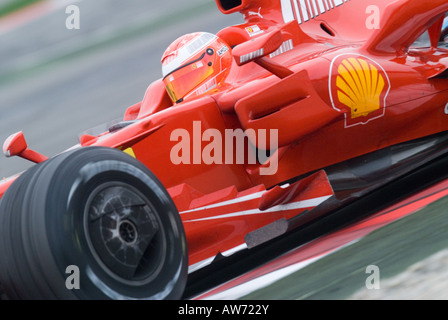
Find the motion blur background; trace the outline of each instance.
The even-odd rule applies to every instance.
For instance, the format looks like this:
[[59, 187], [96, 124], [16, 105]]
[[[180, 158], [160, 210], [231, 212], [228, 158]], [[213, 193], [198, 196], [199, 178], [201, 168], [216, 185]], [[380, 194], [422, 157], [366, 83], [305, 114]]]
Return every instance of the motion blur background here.
[[[224, 15], [219, 12], [214, 0], [191, 0], [187, 1], [171, 0], [97, 0], [93, 1], [73, 0], [0, 0], [0, 93], [0, 140], [1, 144], [12, 133], [23, 131], [30, 148], [50, 157], [76, 144], [80, 133], [98, 125], [122, 117], [127, 107], [141, 101], [148, 85], [153, 81], [161, 77], [161, 56], [170, 43], [180, 36], [189, 32], [204, 31], [215, 33], [226, 26], [241, 23], [243, 18], [238, 14]], [[0, 179], [24, 170], [31, 165], [25, 159], [0, 157]], [[66, 28], [66, 21], [70, 16], [65, 9], [70, 5], [76, 5], [80, 11], [80, 30]]]
[[[30, 148], [50, 157], [78, 143], [79, 134], [96, 126], [122, 117], [127, 107], [141, 101], [149, 84], [161, 76], [161, 57], [167, 46], [178, 37], [189, 32], [204, 31], [215, 33], [226, 26], [242, 23], [240, 14], [224, 15], [218, 11], [214, 0], [90, 0], [0, 0], [0, 144], [12, 133], [23, 131]], [[363, 288], [366, 277], [365, 269], [368, 264], [380, 265], [382, 278], [402, 274], [397, 278], [382, 283], [382, 287], [390, 290], [364, 290], [350, 297], [357, 299], [448, 299], [448, 220], [445, 213], [448, 197], [424, 210], [386, 226], [360, 240], [352, 241], [345, 247], [278, 282], [273, 281], [272, 286], [248, 297], [254, 299], [337, 299], [350, 296], [358, 288]], [[0, 179], [25, 170], [33, 164], [17, 157], [8, 159], [0, 155]], [[65, 12], [68, 5], [77, 5], [80, 11], [80, 29], [68, 30], [65, 21], [71, 15]], [[423, 260], [434, 253], [439, 253], [433, 260]], [[263, 285], [268, 285], [263, 277]]]

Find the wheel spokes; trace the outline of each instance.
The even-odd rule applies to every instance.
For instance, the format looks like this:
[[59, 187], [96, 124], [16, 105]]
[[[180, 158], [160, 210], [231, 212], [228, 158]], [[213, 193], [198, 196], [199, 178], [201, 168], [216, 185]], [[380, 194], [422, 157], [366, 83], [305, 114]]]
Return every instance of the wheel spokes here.
[[160, 224], [148, 201], [129, 189], [120, 186], [105, 188], [96, 194], [89, 207], [89, 213], [90, 235], [94, 246], [101, 259], [110, 270], [124, 279], [131, 280], [142, 278], [157, 269], [164, 254], [164, 243], [160, 234], [161, 229]]

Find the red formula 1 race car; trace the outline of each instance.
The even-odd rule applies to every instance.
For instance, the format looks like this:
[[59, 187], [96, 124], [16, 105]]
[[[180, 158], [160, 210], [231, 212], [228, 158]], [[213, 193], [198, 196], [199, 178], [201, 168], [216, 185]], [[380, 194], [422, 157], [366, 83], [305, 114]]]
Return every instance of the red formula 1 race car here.
[[[216, 0], [219, 10], [226, 14], [241, 12], [246, 23], [222, 29], [217, 35], [201, 32], [186, 35], [174, 41], [162, 57], [163, 77], [150, 85], [142, 102], [127, 108], [122, 121], [98, 135], [83, 134], [78, 145], [50, 159], [28, 148], [22, 133], [11, 135], [2, 148], [7, 156], [19, 156], [38, 163], [29, 170], [0, 182], [0, 282], [8, 297], [20, 299], [173, 299], [182, 297], [188, 274], [207, 266], [218, 256], [223, 257], [255, 247], [328, 214], [334, 210], [413, 171], [446, 154], [448, 150], [448, 51], [445, 44], [445, 14], [448, 10], [448, 1], [390, 0], [364, 1], [356, 0]], [[79, 272], [79, 283], [69, 276]]]

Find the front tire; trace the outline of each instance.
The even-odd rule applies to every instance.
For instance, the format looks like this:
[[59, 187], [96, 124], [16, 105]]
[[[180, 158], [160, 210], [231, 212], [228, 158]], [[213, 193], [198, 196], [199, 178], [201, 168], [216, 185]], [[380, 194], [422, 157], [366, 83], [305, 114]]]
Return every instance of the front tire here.
[[187, 249], [182, 223], [176, 208], [165, 188], [145, 166], [135, 159], [120, 151], [108, 148], [89, 147], [70, 151], [37, 165], [17, 179], [4, 195], [0, 205], [0, 282], [9, 298], [22, 299], [178, 299], [182, 296], [187, 276]]

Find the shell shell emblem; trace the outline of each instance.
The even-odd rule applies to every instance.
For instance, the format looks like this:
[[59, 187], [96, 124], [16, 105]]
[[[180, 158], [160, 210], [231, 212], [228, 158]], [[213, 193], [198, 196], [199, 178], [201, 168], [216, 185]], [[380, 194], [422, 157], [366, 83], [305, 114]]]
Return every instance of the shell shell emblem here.
[[361, 124], [365, 124], [372, 120], [382, 117], [385, 113], [386, 103], [386, 99], [390, 89], [390, 83], [386, 72], [378, 63], [367, 57], [350, 55], [343, 55], [335, 58], [332, 63], [330, 69], [330, 95], [333, 108], [345, 114], [345, 126], [348, 127]]

